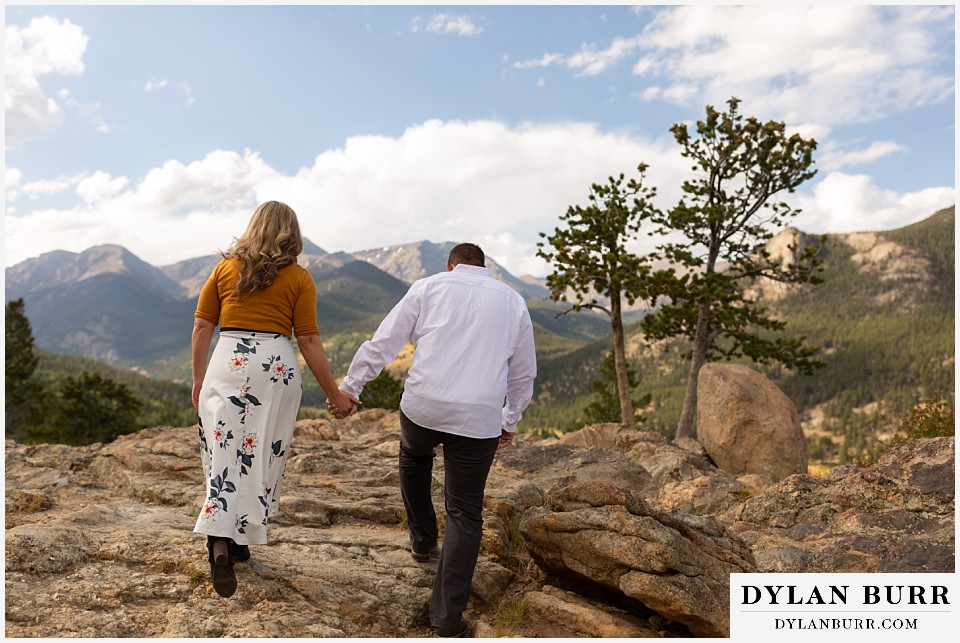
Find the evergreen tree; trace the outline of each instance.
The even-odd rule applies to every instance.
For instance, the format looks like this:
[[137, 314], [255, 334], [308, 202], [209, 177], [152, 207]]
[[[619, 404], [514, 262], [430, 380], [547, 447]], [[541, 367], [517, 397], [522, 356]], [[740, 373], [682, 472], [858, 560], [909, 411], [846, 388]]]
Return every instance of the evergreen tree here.
[[78, 445], [112, 441], [117, 436], [138, 430], [137, 417], [142, 405], [126, 385], [96, 373], [85, 371], [78, 377], [66, 377], [52, 396], [50, 412], [42, 426], [29, 427], [25, 435], [33, 442], [49, 442]]
[[[630, 428], [635, 428], [635, 419], [628, 378], [624, 342], [622, 307], [624, 298], [629, 304], [647, 297], [649, 269], [640, 258], [628, 251], [626, 245], [636, 239], [643, 221], [652, 217], [657, 213], [650, 200], [655, 194], [655, 189], [641, 185], [647, 165], [641, 163], [638, 167], [641, 180], [631, 179], [624, 185], [624, 175], [609, 178], [607, 185], [593, 184], [588, 198], [590, 203], [587, 207], [571, 206], [560, 219], [567, 227], [555, 229], [553, 235], [539, 234], [546, 242], [539, 242], [537, 255], [553, 265], [554, 271], [546, 280], [553, 301], [567, 301], [570, 295], [576, 300], [567, 312], [590, 308], [600, 310], [609, 316], [611, 325], [618, 397], [620, 401], [621, 423]], [[598, 304], [597, 295], [608, 298], [609, 306]]]
[[[584, 410], [584, 418], [587, 423], [604, 423], [621, 421], [622, 416], [619, 397], [618, 393], [614, 355], [611, 351], [602, 360], [600, 370], [600, 377], [592, 382], [593, 397]], [[635, 368], [628, 366], [627, 371], [628, 386], [632, 390], [639, 386], [639, 376]], [[631, 399], [634, 409], [645, 406], [651, 401], [651, 395], [647, 394], [641, 398]], [[635, 417], [640, 417], [635, 412]]]
[[760, 278], [786, 283], [819, 283], [817, 245], [801, 249], [797, 242], [788, 261], [771, 256], [764, 244], [798, 212], [773, 197], [782, 192], [790, 193], [814, 175], [812, 155], [817, 143], [794, 134], [787, 136], [784, 123], [745, 118], [738, 111], [739, 99], [731, 98], [724, 114], [707, 105], [706, 119], [697, 123], [694, 137], [683, 123], [670, 128], [682, 150], [682, 156], [693, 161], [694, 178], [682, 184], [683, 198], [673, 209], [656, 219], [665, 235], [682, 234], [682, 241], [660, 245], [660, 256], [683, 269], [681, 275], [673, 269], [656, 273], [656, 292], [670, 301], [643, 321], [647, 338], [685, 337], [691, 342], [689, 374], [676, 439], [693, 436], [699, 370], [708, 359], [728, 359], [743, 355], [759, 363], [778, 362], [807, 374], [822, 364], [812, 358], [817, 349], [806, 346], [803, 340], [778, 336], [786, 324], [770, 316], [764, 307], [744, 296], [745, 286]]
[[25, 313], [24, 300], [21, 298], [7, 303], [5, 310], [5, 433], [12, 439], [20, 439], [26, 426], [31, 420], [37, 408], [34, 402], [40, 395], [39, 386], [33, 379], [38, 363], [38, 357], [34, 348], [34, 340], [30, 323]]
[[365, 385], [361, 395], [361, 400], [364, 408], [381, 408], [394, 411], [400, 409], [400, 401], [403, 390], [402, 381], [392, 375], [384, 368], [378, 376]]

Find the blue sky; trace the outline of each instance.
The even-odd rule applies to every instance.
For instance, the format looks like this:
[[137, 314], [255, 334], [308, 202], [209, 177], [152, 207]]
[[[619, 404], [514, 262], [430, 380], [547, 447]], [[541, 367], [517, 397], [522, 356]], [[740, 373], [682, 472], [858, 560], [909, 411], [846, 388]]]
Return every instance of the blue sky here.
[[514, 273], [545, 274], [549, 269], [534, 256], [539, 231], [552, 231], [568, 204], [585, 202], [590, 183], [646, 163], [664, 209], [676, 202], [689, 169], [667, 129], [737, 95], [745, 114], [785, 121], [790, 129], [818, 140], [817, 173], [789, 201], [803, 210], [795, 225], [811, 233], [892, 229], [923, 218], [955, 201], [955, 8], [951, 6], [665, 6], [463, 5], [137, 6], [6, 5], [5, 17], [5, 265], [56, 249], [77, 251], [103, 243], [119, 243], [157, 266], [225, 249], [260, 200], [281, 199], [297, 209], [305, 235], [328, 251], [349, 251], [415, 241], [475, 241]]

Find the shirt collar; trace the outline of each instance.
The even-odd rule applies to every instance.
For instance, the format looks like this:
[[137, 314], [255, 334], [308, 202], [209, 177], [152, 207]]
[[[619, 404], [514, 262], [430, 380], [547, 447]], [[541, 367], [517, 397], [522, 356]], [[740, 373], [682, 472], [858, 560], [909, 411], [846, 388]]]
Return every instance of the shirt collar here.
[[464, 273], [485, 276], [493, 276], [489, 268], [464, 264], [457, 264], [452, 272], [456, 273], [458, 272], [462, 274]]

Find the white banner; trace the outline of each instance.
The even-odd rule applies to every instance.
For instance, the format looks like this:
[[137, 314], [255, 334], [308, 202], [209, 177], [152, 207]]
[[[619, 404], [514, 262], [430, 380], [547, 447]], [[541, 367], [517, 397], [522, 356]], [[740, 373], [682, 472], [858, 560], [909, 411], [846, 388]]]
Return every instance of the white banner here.
[[956, 604], [960, 599], [956, 574], [940, 573], [814, 573], [809, 574], [759, 573], [755, 574], [730, 574], [731, 641], [841, 641], [845, 643], [887, 641], [936, 641], [955, 640], [960, 630], [960, 619]]

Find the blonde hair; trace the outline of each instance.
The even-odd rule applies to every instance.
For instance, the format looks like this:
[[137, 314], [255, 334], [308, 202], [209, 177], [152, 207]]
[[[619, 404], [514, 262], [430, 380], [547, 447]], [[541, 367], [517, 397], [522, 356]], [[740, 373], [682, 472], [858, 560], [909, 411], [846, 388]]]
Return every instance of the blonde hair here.
[[260, 205], [254, 212], [243, 235], [236, 239], [231, 249], [221, 254], [226, 258], [239, 259], [241, 263], [236, 289], [239, 296], [243, 297], [268, 287], [274, 282], [279, 271], [289, 265], [295, 262], [303, 247], [301, 232], [296, 214], [290, 206], [276, 201], [269, 201]]

